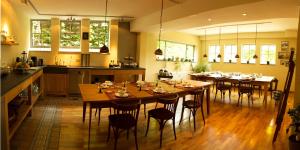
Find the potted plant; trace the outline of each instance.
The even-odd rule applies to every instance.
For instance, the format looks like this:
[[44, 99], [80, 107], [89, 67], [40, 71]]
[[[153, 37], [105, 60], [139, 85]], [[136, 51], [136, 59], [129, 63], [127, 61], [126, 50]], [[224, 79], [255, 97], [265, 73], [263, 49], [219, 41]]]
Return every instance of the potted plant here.
[[300, 146], [300, 105], [299, 105], [292, 109], [289, 109], [288, 113], [292, 120], [291, 124], [290, 124], [286, 130], [287, 134], [289, 131], [289, 129], [292, 129], [292, 133], [289, 137], [289, 149], [292, 150], [298, 150]]
[[207, 64], [203, 63], [198, 63], [194, 68], [193, 66], [193, 70], [195, 73], [199, 73], [204, 72], [208, 70], [208, 68]]

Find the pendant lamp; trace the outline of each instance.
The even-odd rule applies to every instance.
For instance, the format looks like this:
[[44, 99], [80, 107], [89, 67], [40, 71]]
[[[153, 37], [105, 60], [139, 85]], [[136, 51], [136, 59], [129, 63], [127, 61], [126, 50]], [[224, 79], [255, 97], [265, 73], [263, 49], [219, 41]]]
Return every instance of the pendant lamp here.
[[[104, 38], [103, 45], [100, 49], [100, 53], [103, 54], [108, 54], [109, 53], [109, 49], [105, 44], [107, 36], [107, 28], [109, 27], [105, 26], [105, 34]], [[105, 23], [107, 23], [107, 19], [106, 21], [107, 16], [107, 12], [108, 0], [106, 0], [105, 15]]]
[[[256, 28], [255, 41], [255, 49], [257, 46], [257, 25], [256, 23]], [[255, 54], [254, 53], [253, 59], [257, 59], [259, 57]]]
[[162, 27], [162, 23], [163, 9], [164, 0], [162, 0], [161, 3], [161, 10], [160, 19], [160, 23], [159, 38], [159, 45], [158, 43], [159, 47], [158, 45], [159, 48], [155, 50], [155, 53], [154, 51], [155, 55], [163, 55], [163, 52], [160, 48], [161, 35]]
[[236, 41], [237, 45], [237, 55], [236, 53], [235, 58], [237, 58], [237, 59], [241, 57], [238, 55], [238, 25], [236, 26], [237, 30], [237, 37]]
[[207, 37], [206, 32], [206, 28], [205, 30], [205, 54], [203, 56], [205, 59], [207, 57], [206, 50], [206, 35]]

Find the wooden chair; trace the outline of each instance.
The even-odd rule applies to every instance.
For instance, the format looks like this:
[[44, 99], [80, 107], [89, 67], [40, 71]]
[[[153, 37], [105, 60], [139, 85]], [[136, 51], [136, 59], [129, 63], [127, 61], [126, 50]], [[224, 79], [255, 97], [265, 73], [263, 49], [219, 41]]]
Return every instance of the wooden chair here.
[[140, 106], [140, 102], [137, 98], [133, 98], [131, 99], [126, 99], [114, 102], [112, 104], [114, 114], [110, 115], [109, 116], [109, 120], [108, 133], [107, 142], [109, 141], [110, 135], [110, 130], [112, 127], [114, 134], [115, 141], [114, 144], [114, 149], [118, 148], [117, 147], [117, 143], [119, 136], [121, 132], [126, 130], [127, 132], [127, 140], [129, 136], [129, 130], [133, 129], [135, 140], [136, 149], [138, 149], [137, 136], [137, 123], [139, 114]]
[[[182, 121], [184, 110], [186, 108], [190, 109], [190, 112], [192, 112], [194, 121], [194, 131], [196, 131], [196, 118], [195, 118], [198, 107], [199, 108], [201, 109], [202, 117], [202, 118], [204, 122], [204, 126], [205, 124], [205, 119], [203, 109], [203, 101], [204, 93], [204, 89], [200, 89], [189, 93], [193, 95], [193, 99], [191, 100], [184, 100], [183, 102], [181, 115], [180, 124]], [[190, 115], [189, 118], [190, 120]]]
[[93, 107], [91, 107], [96, 109], [95, 113], [95, 117], [96, 116], [98, 112], [98, 127], [100, 125], [100, 121], [101, 111], [103, 108], [109, 108], [110, 110], [110, 115], [111, 113], [111, 104], [110, 103], [104, 104], [93, 105]]
[[271, 100], [272, 98], [273, 92], [276, 91], [277, 91], [278, 81], [277, 77], [276, 79], [275, 77], [270, 83], [269, 89], [268, 90], [271, 94]]
[[237, 105], [239, 106], [239, 102], [241, 99], [241, 106], [242, 104], [243, 98], [243, 94], [247, 94], [248, 100], [248, 106], [250, 106], [250, 96], [252, 100], [252, 106], [253, 104], [253, 83], [251, 79], [244, 79], [239, 81], [238, 92], [239, 98], [238, 96], [238, 101]]
[[173, 130], [175, 138], [176, 141], [175, 121], [175, 117], [176, 111], [177, 106], [179, 97], [178, 95], [172, 96], [164, 98], [159, 98], [157, 101], [165, 106], [162, 108], [156, 108], [149, 111], [148, 112], [148, 117], [147, 128], [145, 136], [147, 136], [148, 130], [149, 130], [150, 118], [151, 117], [157, 120], [160, 126], [160, 148], [162, 145], [162, 139], [163, 129], [165, 125], [168, 120], [172, 119], [173, 123]]
[[225, 92], [228, 91], [229, 93], [229, 99], [231, 102], [231, 92], [232, 84], [228, 82], [227, 83], [227, 78], [223, 77], [219, 77], [221, 78], [218, 78], [215, 80], [216, 88], [215, 96], [214, 101], [215, 102], [218, 91], [222, 92], [221, 93], [221, 99], [224, 103], [225, 99]]

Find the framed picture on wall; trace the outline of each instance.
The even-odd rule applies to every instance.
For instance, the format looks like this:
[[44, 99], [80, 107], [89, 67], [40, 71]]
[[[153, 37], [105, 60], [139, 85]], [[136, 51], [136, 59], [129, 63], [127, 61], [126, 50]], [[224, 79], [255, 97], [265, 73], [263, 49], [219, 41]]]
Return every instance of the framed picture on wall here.
[[289, 52], [278, 52], [278, 59], [289, 59]]
[[289, 47], [289, 42], [287, 41], [281, 41], [281, 51], [288, 51]]

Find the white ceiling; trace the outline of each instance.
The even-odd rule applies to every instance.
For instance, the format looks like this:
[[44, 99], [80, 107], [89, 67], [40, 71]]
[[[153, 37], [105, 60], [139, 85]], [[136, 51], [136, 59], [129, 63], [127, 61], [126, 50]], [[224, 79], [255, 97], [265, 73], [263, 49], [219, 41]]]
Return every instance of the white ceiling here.
[[[207, 28], [207, 34], [218, 34], [219, 30], [217, 27], [227, 25], [232, 25], [250, 23], [255, 23], [268, 22], [268, 23], [258, 25], [258, 31], [261, 32], [282, 31], [289, 30], [297, 30], [300, 0], [164, 0], [165, 7], [163, 17], [163, 27], [164, 31], [175, 31], [198, 35], [204, 35], [204, 29]], [[108, 16], [129, 16], [135, 18], [131, 23], [131, 30], [135, 32], [150, 32], [159, 30], [159, 19], [161, 3], [161, 0], [109, 0], [108, 7]], [[105, 0], [29, 0], [38, 11], [40, 14], [49, 14], [51, 15], [41, 16], [37, 15], [30, 4], [25, 5], [18, 2], [13, 2], [15, 0], [8, 0], [11, 1], [16, 5], [22, 5], [22, 9], [32, 18], [40, 18], [51, 17], [55, 14], [68, 16], [72, 15], [87, 16], [104, 15], [105, 4]], [[239, 32], [255, 32], [255, 25], [239, 25]], [[236, 33], [236, 26], [228, 27], [222, 27], [222, 33]], [[243, 17], [242, 13], [247, 13], [247, 15]], [[210, 17], [211, 21], [207, 21]]]

